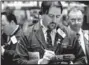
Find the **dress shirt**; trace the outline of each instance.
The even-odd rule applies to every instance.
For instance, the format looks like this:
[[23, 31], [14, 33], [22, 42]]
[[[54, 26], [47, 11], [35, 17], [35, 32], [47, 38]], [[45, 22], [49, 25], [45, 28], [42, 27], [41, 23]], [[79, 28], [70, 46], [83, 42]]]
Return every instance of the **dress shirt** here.
[[84, 35], [82, 29], [80, 29], [78, 33], [79, 33], [80, 37], [79, 38], [80, 44], [83, 50], [85, 55], [86, 55], [85, 46], [84, 39]]
[[[47, 32], [45, 32], [49, 29], [43, 25], [42, 20], [40, 20], [40, 23], [42, 27], [42, 29], [44, 36], [46, 43], [47, 41]], [[56, 32], [56, 29], [54, 29], [53, 31], [52, 29], [50, 36], [51, 34], [52, 43], [53, 47], [54, 45]]]

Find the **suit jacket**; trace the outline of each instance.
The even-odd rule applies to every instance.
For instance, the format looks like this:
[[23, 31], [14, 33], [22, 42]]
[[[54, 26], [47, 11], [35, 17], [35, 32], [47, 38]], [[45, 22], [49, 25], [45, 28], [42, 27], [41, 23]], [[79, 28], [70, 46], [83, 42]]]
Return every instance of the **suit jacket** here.
[[4, 32], [2, 35], [1, 33], [1, 46], [6, 44], [7, 42], [7, 36]]
[[[86, 30], [82, 30], [84, 38], [84, 42], [85, 46], [86, 54], [88, 62], [87, 62], [89, 65], [89, 34], [87, 34], [83, 32]], [[87, 36], [84, 35], [86, 34]], [[87, 32], [89, 32], [88, 30]], [[86, 37], [87, 37], [87, 38], [86, 39]]]
[[[58, 39], [57, 41], [56, 38], [54, 39], [56, 40], [54, 46], [48, 47], [48, 45], [45, 40], [44, 37], [40, 23], [39, 22], [33, 26], [28, 29], [32, 31], [28, 33], [30, 34], [27, 36], [23, 35], [21, 38], [20, 42], [17, 44], [16, 49], [16, 53], [17, 53], [14, 58], [14, 61], [18, 64], [37, 64], [38, 62], [38, 58], [36, 58], [34, 59], [35, 56], [32, 58], [30, 53], [35, 52], [39, 52], [40, 56], [40, 58], [42, 58], [44, 54], [44, 49], [48, 49], [49, 51], [49, 49], [54, 51], [56, 55], [65, 54], [74, 54], [76, 58], [75, 58], [74, 62], [79, 63], [83, 63], [84, 59], [83, 61], [83, 55], [84, 57], [83, 50], [82, 52], [81, 47], [76, 43], [78, 43], [76, 37], [76, 35], [65, 27], [61, 27], [62, 30], [66, 33], [66, 37], [65, 38], [61, 40], [61, 43], [57, 43]], [[60, 38], [58, 36], [57, 34], [57, 38]], [[82, 61], [81, 59], [82, 57]]]

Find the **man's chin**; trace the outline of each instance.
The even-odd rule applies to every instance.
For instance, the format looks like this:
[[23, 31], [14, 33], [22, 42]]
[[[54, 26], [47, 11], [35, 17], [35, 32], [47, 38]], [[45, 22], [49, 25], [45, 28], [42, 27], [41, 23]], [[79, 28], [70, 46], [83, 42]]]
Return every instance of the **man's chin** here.
[[77, 32], [81, 29], [76, 27], [75, 27], [73, 30], [76, 32]]
[[48, 28], [51, 30], [55, 29], [57, 27], [55, 26], [49, 26]]

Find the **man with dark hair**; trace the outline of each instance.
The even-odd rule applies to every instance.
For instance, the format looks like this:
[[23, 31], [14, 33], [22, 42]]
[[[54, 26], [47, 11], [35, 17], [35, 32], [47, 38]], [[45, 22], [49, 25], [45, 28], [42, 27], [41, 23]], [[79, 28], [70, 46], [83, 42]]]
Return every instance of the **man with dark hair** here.
[[61, 3], [59, 2], [55, 2], [55, 3], [44, 1], [44, 3], [42, 3], [40, 14], [42, 15], [43, 14], [48, 14], [49, 8], [53, 5], [57, 6], [55, 7], [60, 7], [61, 11], [61, 14], [63, 9], [63, 8]]
[[5, 10], [7, 17], [8, 21], [11, 22], [12, 20], [16, 23], [14, 24], [17, 24], [17, 20], [15, 15], [13, 14], [14, 10], [14, 7], [12, 10], [11, 8], [7, 6], [6, 8], [5, 6]]
[[[75, 60], [77, 60], [73, 62], [75, 63], [78, 60], [77, 64], [78, 63], [82, 63], [81, 58], [79, 61], [79, 58], [74, 58], [74, 54], [76, 57], [76, 55], [80, 56], [80, 58], [82, 57], [80, 53], [79, 55], [78, 52], [80, 50], [76, 50], [79, 48], [76, 45], [77, 42], [76, 41], [75, 35], [71, 33], [70, 35], [70, 31], [62, 25], [61, 27], [60, 23], [61, 24], [62, 7], [61, 3], [56, 1], [57, 2], [51, 1], [45, 1], [41, 3], [43, 4], [42, 5], [40, 13], [42, 15], [42, 19], [36, 24], [30, 27], [31, 33], [30, 31], [29, 36], [26, 36], [28, 43], [26, 43], [23, 41], [25, 38], [21, 40], [19, 44], [18, 43], [16, 47], [16, 51], [17, 55], [14, 57], [14, 61], [18, 63], [16, 64], [62, 64], [62, 62], [66, 63], [66, 61], [70, 62], [70, 61]], [[37, 57], [39, 54], [40, 58]], [[71, 56], [73, 58], [70, 60]]]
[[2, 62], [2, 65], [7, 65], [5, 64], [12, 65], [13, 65], [12, 59], [15, 53], [16, 43], [17, 43], [20, 36], [22, 32], [18, 24], [17, 26], [13, 20], [13, 17], [9, 22], [6, 12], [2, 12], [4, 13], [1, 13], [1, 15], [2, 19], [1, 17], [2, 21], [1, 34], [2, 34], [1, 39], [1, 54], [2, 60], [1, 58]]

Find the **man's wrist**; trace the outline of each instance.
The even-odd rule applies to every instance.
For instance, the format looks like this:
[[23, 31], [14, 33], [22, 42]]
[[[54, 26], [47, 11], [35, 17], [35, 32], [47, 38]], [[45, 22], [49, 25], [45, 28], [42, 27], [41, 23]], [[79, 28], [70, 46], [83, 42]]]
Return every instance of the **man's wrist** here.
[[0, 55], [4, 55], [5, 50], [2, 46], [2, 54]]

